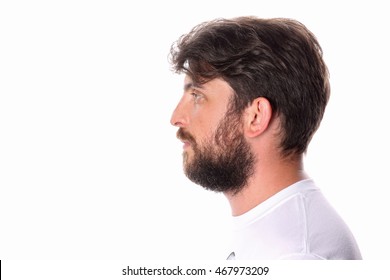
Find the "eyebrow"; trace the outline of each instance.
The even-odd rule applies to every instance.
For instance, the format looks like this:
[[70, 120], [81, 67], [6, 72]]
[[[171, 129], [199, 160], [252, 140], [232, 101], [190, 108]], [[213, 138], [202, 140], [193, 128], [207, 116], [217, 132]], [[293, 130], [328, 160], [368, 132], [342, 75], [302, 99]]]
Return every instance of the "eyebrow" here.
[[185, 92], [191, 89], [204, 89], [203, 85], [195, 82], [188, 82], [190, 83], [186, 83], [184, 86], [184, 90]]

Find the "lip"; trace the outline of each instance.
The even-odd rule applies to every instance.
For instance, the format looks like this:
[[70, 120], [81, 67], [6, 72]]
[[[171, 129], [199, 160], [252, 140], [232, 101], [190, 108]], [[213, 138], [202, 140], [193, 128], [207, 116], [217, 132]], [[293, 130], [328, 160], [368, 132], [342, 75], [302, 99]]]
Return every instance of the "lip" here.
[[183, 144], [183, 149], [186, 149], [190, 147], [191, 145], [192, 144], [188, 141], [182, 140], [181, 141]]

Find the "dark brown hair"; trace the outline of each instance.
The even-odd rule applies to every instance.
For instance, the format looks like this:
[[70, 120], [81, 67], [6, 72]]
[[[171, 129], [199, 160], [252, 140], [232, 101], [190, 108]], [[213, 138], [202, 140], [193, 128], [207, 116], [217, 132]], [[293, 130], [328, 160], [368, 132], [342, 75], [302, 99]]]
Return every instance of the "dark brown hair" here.
[[221, 78], [228, 82], [235, 92], [233, 106], [235, 113], [241, 113], [255, 98], [264, 97], [268, 99], [276, 115], [280, 116], [282, 137], [280, 145], [284, 154], [300, 154], [305, 152], [311, 139], [321, 122], [330, 93], [328, 71], [322, 56], [322, 50], [315, 36], [301, 23], [295, 20], [283, 18], [263, 19], [252, 17], [241, 17], [230, 19], [218, 19], [202, 23], [196, 26], [171, 46], [170, 59], [174, 72], [188, 74], [197, 82], [205, 82], [215, 78]]

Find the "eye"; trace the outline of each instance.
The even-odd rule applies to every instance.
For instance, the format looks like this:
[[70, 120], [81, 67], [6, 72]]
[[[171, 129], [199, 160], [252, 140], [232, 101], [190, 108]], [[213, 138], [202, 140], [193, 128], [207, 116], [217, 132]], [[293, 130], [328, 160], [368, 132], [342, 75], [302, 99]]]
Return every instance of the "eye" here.
[[202, 94], [197, 92], [198, 91], [193, 91], [190, 93], [193, 98], [195, 102], [199, 102], [199, 101], [203, 96]]
[[192, 94], [191, 95], [196, 99], [200, 97], [200, 94], [194, 91], [190, 93]]

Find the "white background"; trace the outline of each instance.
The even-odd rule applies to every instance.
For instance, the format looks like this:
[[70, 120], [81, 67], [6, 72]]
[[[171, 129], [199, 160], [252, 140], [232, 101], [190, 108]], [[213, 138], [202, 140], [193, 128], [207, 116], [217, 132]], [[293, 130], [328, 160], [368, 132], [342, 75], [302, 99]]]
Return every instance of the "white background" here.
[[0, 1], [0, 259], [127, 259], [131, 260], [178, 259], [218, 259], [226, 257], [226, 244], [229, 240], [230, 208], [223, 195], [208, 192], [188, 181], [182, 173], [180, 143], [175, 137], [176, 129], [169, 124], [170, 116], [181, 94], [182, 78], [170, 72], [167, 57], [171, 44], [198, 23], [219, 17], [254, 15], [261, 17], [291, 17], [303, 22], [318, 38], [331, 74], [332, 96], [321, 127], [311, 143], [306, 159], [306, 169], [351, 228], [359, 244], [364, 258], [368, 260], [388, 259], [390, 229], [389, 224], [389, 119], [389, 19], [385, 1], [180, 1], [141, 1], [93, 0], [41, 1]]

